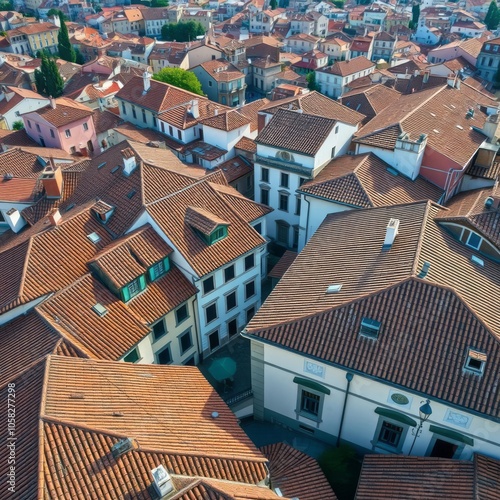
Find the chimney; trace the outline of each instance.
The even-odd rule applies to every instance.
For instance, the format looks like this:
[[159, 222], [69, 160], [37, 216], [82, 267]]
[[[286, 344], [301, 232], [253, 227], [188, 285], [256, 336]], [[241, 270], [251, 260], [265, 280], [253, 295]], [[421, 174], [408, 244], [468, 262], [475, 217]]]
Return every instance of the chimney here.
[[61, 217], [61, 215], [59, 209], [56, 208], [51, 211], [48, 216], [49, 221], [52, 226], [56, 226], [59, 224]]
[[217, 108], [215, 108], [214, 113], [215, 116], [218, 116], [219, 112], [219, 109]]
[[124, 175], [128, 177], [133, 171], [137, 167], [137, 163], [135, 155], [131, 148], [127, 148], [121, 151], [123, 159], [123, 171]]
[[172, 492], [174, 488], [172, 482], [171, 477], [163, 466], [164, 465], [160, 465], [151, 471], [153, 478], [153, 484], [156, 491], [160, 498], [163, 498], [167, 495]]
[[50, 97], [50, 105], [52, 109], [56, 109], [56, 102], [54, 98]]
[[199, 110], [199, 100], [197, 99], [193, 99], [191, 102], [191, 112], [192, 116], [196, 119], [199, 118], [200, 115]]
[[447, 83], [449, 87], [455, 88], [456, 84], [456, 79], [457, 79], [455, 75], [453, 74], [449, 74], [447, 78]]
[[429, 71], [425, 71], [423, 75], [423, 82], [424, 84], [428, 83], [430, 75], [430, 72]]
[[16, 208], [12, 208], [4, 214], [4, 219], [9, 225], [11, 229], [14, 233], [18, 233], [22, 227], [26, 224], [25, 220], [22, 218], [20, 212]]
[[146, 70], [143, 74], [143, 83], [144, 87], [143, 94], [147, 93], [149, 91], [150, 87], [151, 78], [151, 74]]
[[41, 182], [45, 191], [46, 197], [50, 199], [57, 199], [62, 196], [63, 180], [62, 171], [60, 167], [56, 167], [54, 163], [52, 158], [50, 158], [49, 163], [45, 168], [42, 173], [40, 177]]
[[258, 113], [258, 133], [260, 133], [262, 131], [266, 124], [266, 118], [264, 114]]
[[400, 222], [399, 219], [395, 219], [391, 218], [386, 228], [386, 233], [382, 249], [383, 251], [387, 251], [391, 248], [398, 233], [399, 226]]

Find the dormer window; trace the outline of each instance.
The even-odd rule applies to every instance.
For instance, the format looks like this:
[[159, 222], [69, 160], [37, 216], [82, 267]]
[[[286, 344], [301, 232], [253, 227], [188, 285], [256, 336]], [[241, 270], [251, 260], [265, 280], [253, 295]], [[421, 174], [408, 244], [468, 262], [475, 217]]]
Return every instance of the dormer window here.
[[200, 237], [205, 241], [207, 245], [211, 245], [225, 238], [228, 234], [228, 229], [229, 223], [221, 219], [217, 216], [201, 208], [187, 207], [185, 220]]
[[466, 243], [467, 245], [468, 246], [477, 250], [479, 249], [481, 242], [481, 237], [475, 233], [474, 232], [470, 232], [469, 236]]
[[167, 257], [157, 262], [152, 266], [148, 269], [150, 281], [154, 281], [162, 276], [167, 273], [170, 268], [169, 258]]
[[377, 339], [380, 331], [381, 324], [380, 322], [368, 317], [363, 317], [359, 333], [362, 336], [372, 339]]
[[469, 348], [467, 353], [467, 357], [465, 362], [464, 369], [469, 372], [479, 375], [483, 374], [485, 367], [487, 358], [486, 354], [475, 349]]

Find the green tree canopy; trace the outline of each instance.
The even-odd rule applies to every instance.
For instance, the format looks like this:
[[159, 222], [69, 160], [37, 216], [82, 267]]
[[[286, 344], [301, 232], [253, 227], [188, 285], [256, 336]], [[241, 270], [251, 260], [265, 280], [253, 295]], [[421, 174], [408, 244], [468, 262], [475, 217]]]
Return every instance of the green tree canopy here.
[[60, 24], [61, 24], [58, 35], [58, 46], [59, 54], [60, 58], [65, 60], [69, 62], [76, 62], [76, 55], [75, 51], [70, 42], [69, 37], [68, 30], [65, 22], [64, 17], [62, 12], [59, 13]]
[[276, 9], [278, 5], [278, 4], [277, 0], [270, 0], [270, 4], [269, 5], [272, 10]]
[[317, 89], [315, 73], [314, 71], [307, 74], [306, 79], [308, 83], [308, 88], [312, 91], [317, 90]]
[[184, 89], [199, 95], [204, 95], [202, 89], [200, 82], [194, 73], [180, 68], [163, 68], [157, 73], [153, 75], [153, 79], [159, 81]]
[[152, 0], [151, 7], [168, 7], [169, 5], [169, 1], [167, 0]]
[[416, 4], [412, 6], [412, 22], [415, 27], [418, 25], [418, 22], [420, 14], [420, 5], [418, 4]]
[[487, 14], [485, 18], [485, 23], [489, 31], [490, 30], [495, 30], [498, 26], [500, 22], [500, 10], [498, 7], [496, 0], [492, 0], [489, 7]]
[[24, 129], [24, 124], [23, 120], [18, 120], [12, 123], [14, 124], [12, 126], [14, 131], [15, 130], [20, 130]]
[[62, 15], [64, 20], [68, 19], [67, 18], [61, 10], [54, 8], [52, 8], [48, 11], [47, 16], [50, 17], [54, 17], [52, 16], [60, 17], [60, 15]]
[[63, 91], [64, 83], [57, 66], [56, 61], [52, 58], [47, 56], [45, 52], [40, 52], [41, 64], [40, 69], [35, 70], [35, 79], [37, 90], [40, 93], [55, 98], [60, 96]]
[[162, 36], [164, 40], [182, 42], [191, 41], [195, 40], [197, 36], [201, 36], [205, 34], [205, 29], [201, 23], [197, 21], [189, 21], [187, 22], [171, 23], [167, 24], [162, 27]]

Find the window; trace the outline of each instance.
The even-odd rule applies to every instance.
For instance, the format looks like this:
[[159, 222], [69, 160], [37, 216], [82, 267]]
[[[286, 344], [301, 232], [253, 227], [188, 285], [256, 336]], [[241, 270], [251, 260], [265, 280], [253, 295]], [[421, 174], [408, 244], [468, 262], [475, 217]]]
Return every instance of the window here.
[[225, 226], [219, 226], [210, 234], [209, 239], [207, 243], [210, 245], [226, 237], [227, 235], [227, 227]]
[[247, 300], [255, 295], [256, 292], [255, 287], [255, 281], [251, 281], [245, 284], [245, 299]]
[[280, 193], [279, 196], [279, 210], [283, 211], [288, 212], [288, 203], [289, 195], [285, 193]]
[[262, 167], [261, 170], [261, 181], [264, 182], [268, 183], [269, 181], [269, 169], [267, 168]]
[[180, 140], [182, 140], [182, 133], [179, 129], [177, 132], [178, 138]]
[[212, 351], [219, 347], [220, 343], [218, 329], [210, 334], [209, 335], [209, 342], [210, 350]]
[[147, 123], [147, 119], [145, 110], [143, 108], [142, 111], [142, 119], [144, 123]]
[[130, 296], [131, 297], [132, 297], [138, 294], [141, 290], [139, 282], [139, 280], [134, 280], [128, 286], [127, 285]]
[[88, 125], [87, 123], [83, 123], [83, 129], [84, 131], [88, 131]]
[[471, 348], [467, 351], [467, 356], [464, 368], [468, 371], [476, 374], [481, 375], [484, 371], [485, 366], [487, 358], [486, 354]]
[[149, 268], [149, 276], [151, 281], [153, 281], [164, 275], [169, 269], [169, 260], [170, 259], [166, 258], [160, 261], [159, 261]]
[[169, 135], [173, 136], [173, 130], [172, 126], [169, 126]]
[[319, 395], [306, 390], [302, 390], [301, 396], [300, 411], [302, 413], [306, 413], [313, 416], [318, 417], [319, 413], [321, 398]]
[[227, 328], [229, 337], [231, 337], [237, 334], [238, 332], [237, 320], [236, 318], [232, 320], [230, 320], [227, 324]]
[[72, 154], [72, 155], [76, 154], [76, 150], [75, 146], [71, 146], [73, 147], [70, 147], [70, 154]]
[[135, 106], [132, 106], [132, 110], [133, 118], [136, 119], [137, 117]]
[[138, 349], [136, 348], [134, 348], [131, 352], [126, 355], [123, 359], [126, 362], [133, 363], [137, 362], [140, 358]]
[[55, 138], [55, 133], [53, 129], [50, 129], [50, 134], [52, 138]]
[[260, 234], [262, 234], [262, 225], [263, 224], [259, 223], [254, 226], [253, 226], [256, 231]]
[[333, 159], [335, 156], [336, 149], [335, 145], [332, 149], [331, 156]]
[[299, 178], [299, 187], [301, 187], [307, 180], [306, 178], [300, 177]]
[[181, 350], [181, 354], [183, 354], [191, 348], [193, 344], [192, 343], [191, 332], [192, 331], [188, 330], [182, 334], [180, 335], [179, 340]]
[[398, 448], [401, 438], [403, 432], [403, 428], [395, 424], [391, 423], [387, 421], [383, 421], [378, 438], [378, 442], [394, 448]]
[[184, 304], [177, 308], [175, 312], [177, 325], [178, 325], [187, 319], [189, 315], [188, 312], [187, 304]]
[[152, 328], [154, 341], [156, 341], [164, 335], [166, 334], [166, 329], [164, 320], [162, 319], [154, 325], [153, 326]]
[[215, 287], [214, 278], [215, 277], [211, 276], [202, 281], [203, 290], [203, 294], [206, 294], [214, 290]]
[[65, 131], [65, 135], [67, 139], [68, 138], [71, 137], [71, 133], [70, 129], [66, 129]]
[[228, 312], [233, 309], [237, 306], [236, 293], [236, 291], [234, 291], [226, 295], [226, 312]]
[[289, 224], [284, 221], [276, 221], [277, 230], [277, 242], [283, 245], [288, 246], [289, 242]]
[[170, 344], [169, 344], [160, 351], [156, 353], [157, 363], [166, 365], [167, 364], [171, 364], [172, 362], [172, 357], [171, 353]]
[[27, 121], [29, 128], [32, 128], [32, 124], [31, 124], [30, 120], [27, 120]]
[[247, 256], [246, 255], [244, 263], [245, 267], [245, 271], [247, 271], [255, 266], [255, 258], [254, 254], [251, 254]]
[[367, 317], [363, 317], [361, 323], [359, 334], [362, 336], [374, 339], [377, 339], [379, 334], [381, 323], [373, 319]]
[[299, 215], [300, 217], [301, 209], [301, 199], [300, 197], [296, 197], [296, 204], [295, 211], [295, 215]]
[[235, 277], [235, 268], [234, 264], [229, 266], [224, 269], [224, 281], [227, 282], [231, 280]]
[[280, 186], [283, 187], [288, 188], [289, 186], [289, 176], [287, 173], [283, 173], [282, 171], [280, 178]]
[[208, 86], [211, 87], [212, 87], [212, 82], [210, 79], [208, 82]]
[[469, 247], [476, 249], [476, 250], [479, 249], [481, 242], [481, 237], [475, 233], [471, 232], [466, 243]]
[[120, 103], [122, 104], [122, 111], [125, 115], [126, 113], [126, 106], [124, 102]]
[[255, 314], [255, 307], [253, 306], [248, 309], [247, 308], [246, 315], [246, 322], [249, 323]]
[[261, 188], [261, 203], [265, 205], [269, 205], [269, 190], [267, 189]]
[[293, 239], [292, 248], [296, 250], [298, 248], [299, 236], [299, 226], [295, 225], [293, 227]]
[[205, 314], [206, 324], [207, 324], [213, 321], [217, 318], [217, 308], [216, 301], [205, 308]]

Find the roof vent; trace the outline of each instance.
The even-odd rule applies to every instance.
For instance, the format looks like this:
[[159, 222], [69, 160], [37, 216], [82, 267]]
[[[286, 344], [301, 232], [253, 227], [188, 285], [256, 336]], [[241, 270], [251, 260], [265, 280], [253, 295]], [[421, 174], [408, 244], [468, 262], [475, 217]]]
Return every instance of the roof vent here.
[[419, 274], [418, 275], [419, 278], [424, 279], [427, 275], [431, 265], [431, 263], [427, 261], [425, 261]]
[[479, 266], [484, 267], [484, 260], [474, 255], [471, 256], [471, 261]]
[[153, 477], [154, 485], [156, 491], [159, 495], [162, 498], [172, 492], [174, 488], [172, 482], [171, 478], [167, 471], [163, 465], [158, 465], [160, 466], [150, 471]]
[[132, 450], [136, 447], [134, 442], [131, 438], [127, 438], [119, 441], [115, 444], [112, 446], [111, 450], [112, 454], [115, 459], [123, 455]]
[[71, 399], [81, 399], [81, 400], [85, 399], [84, 394], [82, 393], [73, 393], [69, 395], [70, 400]]
[[12, 180], [14, 177], [15, 176], [11, 173], [5, 173], [3, 177], [4, 181]]
[[95, 244], [97, 244], [101, 239], [99, 235], [95, 232], [93, 232], [88, 235], [87, 236], [90, 241]]
[[398, 219], [391, 218], [386, 228], [386, 233], [385, 238], [382, 249], [383, 251], [387, 251], [391, 248], [398, 233], [399, 226], [400, 222]]
[[495, 201], [493, 197], [492, 198], [491, 196], [486, 199], [484, 204], [485, 208], [489, 209], [490, 208], [493, 206], [494, 202]]
[[107, 310], [102, 304], [98, 303], [96, 303], [93, 307], [92, 305], [92, 309], [97, 315], [101, 317], [105, 316], [108, 311]]
[[214, 420], [215, 419], [219, 417], [219, 413], [217, 411], [213, 411], [215, 412], [212, 412], [211, 416]]
[[342, 284], [334, 284], [329, 286], [328, 286], [326, 290], [326, 294], [332, 294], [340, 292], [340, 291], [342, 288]]

